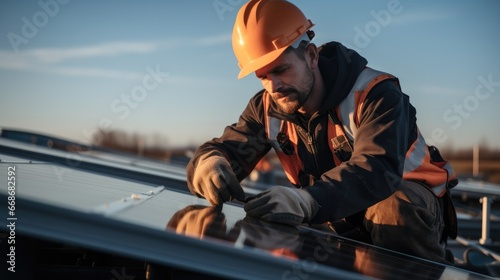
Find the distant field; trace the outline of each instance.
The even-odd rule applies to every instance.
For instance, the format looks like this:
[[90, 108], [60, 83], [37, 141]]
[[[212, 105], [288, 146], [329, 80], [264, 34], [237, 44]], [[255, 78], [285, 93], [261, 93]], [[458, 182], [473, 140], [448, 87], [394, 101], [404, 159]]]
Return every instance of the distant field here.
[[[486, 180], [495, 183], [500, 184], [500, 160], [484, 160], [479, 162], [479, 171], [480, 175], [484, 176]], [[457, 175], [469, 175], [473, 173], [472, 160], [449, 160]]]

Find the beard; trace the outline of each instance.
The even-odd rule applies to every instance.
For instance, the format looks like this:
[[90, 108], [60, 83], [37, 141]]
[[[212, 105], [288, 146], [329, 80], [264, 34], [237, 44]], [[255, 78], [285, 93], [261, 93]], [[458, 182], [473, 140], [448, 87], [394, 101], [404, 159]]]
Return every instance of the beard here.
[[277, 93], [277, 96], [273, 96], [274, 101], [278, 106], [281, 111], [287, 114], [293, 114], [297, 112], [299, 108], [303, 106], [303, 105], [307, 99], [307, 95], [294, 89], [288, 89], [283, 92]]
[[276, 92], [270, 95], [281, 111], [287, 114], [294, 114], [304, 105], [312, 91], [315, 79], [314, 75], [311, 69], [307, 68], [306, 72], [299, 84], [296, 88], [293, 87], [283, 88]]

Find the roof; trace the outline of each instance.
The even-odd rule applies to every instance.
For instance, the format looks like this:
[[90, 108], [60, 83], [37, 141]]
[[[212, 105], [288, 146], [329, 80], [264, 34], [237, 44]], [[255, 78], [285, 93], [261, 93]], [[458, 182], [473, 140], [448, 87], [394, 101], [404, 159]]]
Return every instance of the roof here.
[[[122, 161], [114, 161], [85, 154], [77, 154], [30, 145], [0, 138], [0, 182], [8, 182], [10, 177], [15, 177], [15, 210], [12, 216], [7, 216], [8, 211], [1, 211], [3, 221], [16, 221], [16, 233], [49, 240], [54, 240], [149, 261], [161, 264], [228, 278], [261, 279], [291, 278], [328, 279], [334, 278], [347, 279], [379, 278], [384, 279], [421, 279], [466, 278], [483, 279], [488, 277], [455, 267], [439, 264], [337, 236], [331, 233], [303, 226], [292, 227], [245, 218], [245, 213], [240, 203], [226, 203], [222, 209], [211, 207], [204, 199], [195, 197], [188, 192], [182, 168], [169, 165], [162, 166]], [[7, 188], [0, 188], [0, 201], [7, 201], [9, 194]], [[9, 231], [4, 222], [1, 229]]]

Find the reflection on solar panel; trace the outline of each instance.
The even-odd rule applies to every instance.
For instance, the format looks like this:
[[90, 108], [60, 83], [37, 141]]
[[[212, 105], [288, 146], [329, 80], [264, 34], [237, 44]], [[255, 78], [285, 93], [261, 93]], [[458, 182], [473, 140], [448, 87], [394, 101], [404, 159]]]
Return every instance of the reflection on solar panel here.
[[[77, 161], [68, 161], [73, 155], [64, 152], [42, 149], [0, 139], [0, 180], [2, 186], [15, 175], [15, 207], [13, 215], [9, 216], [6, 205], [9, 196], [14, 197], [5, 186], [0, 189], [0, 199], [4, 208], [0, 211], [4, 226], [0, 228], [8, 236], [14, 234], [17, 239], [15, 260], [16, 274], [24, 266], [30, 266], [37, 279], [63, 279], [69, 275], [71, 279], [156, 279], [167, 276], [171, 279], [199, 278], [290, 279], [365, 279], [369, 278], [392, 279], [484, 279], [488, 277], [454, 267], [446, 266], [342, 238], [326, 232], [306, 227], [290, 227], [246, 218], [241, 205], [228, 202], [222, 209], [210, 207], [204, 199], [197, 198], [188, 193], [183, 176], [166, 166], [164, 171], [142, 165], [136, 166], [80, 155]], [[8, 260], [9, 248], [4, 240], [2, 244], [2, 257]], [[15, 223], [15, 231], [8, 227], [6, 221]], [[61, 258], [75, 261], [69, 265]], [[36, 252], [38, 256], [32, 256], [26, 252]], [[105, 259], [102, 254], [114, 256]], [[3, 273], [13, 273], [4, 269]]]

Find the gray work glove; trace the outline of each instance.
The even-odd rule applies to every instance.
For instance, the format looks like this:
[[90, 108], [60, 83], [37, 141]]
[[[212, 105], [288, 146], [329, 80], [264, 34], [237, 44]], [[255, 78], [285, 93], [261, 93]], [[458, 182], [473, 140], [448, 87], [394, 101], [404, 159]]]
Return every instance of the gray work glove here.
[[245, 200], [244, 192], [240, 185], [238, 180], [231, 167], [227, 159], [221, 156], [208, 154], [200, 157], [193, 175], [192, 186], [195, 193], [204, 197], [212, 205], [221, 206], [225, 202], [235, 198], [241, 201]]
[[246, 202], [244, 209], [249, 217], [253, 217], [272, 222], [276, 222], [291, 225], [297, 225], [305, 223], [309, 223], [316, 214], [319, 209], [319, 205], [316, 201], [307, 191], [300, 189], [281, 186], [275, 186], [270, 189], [249, 198]]

